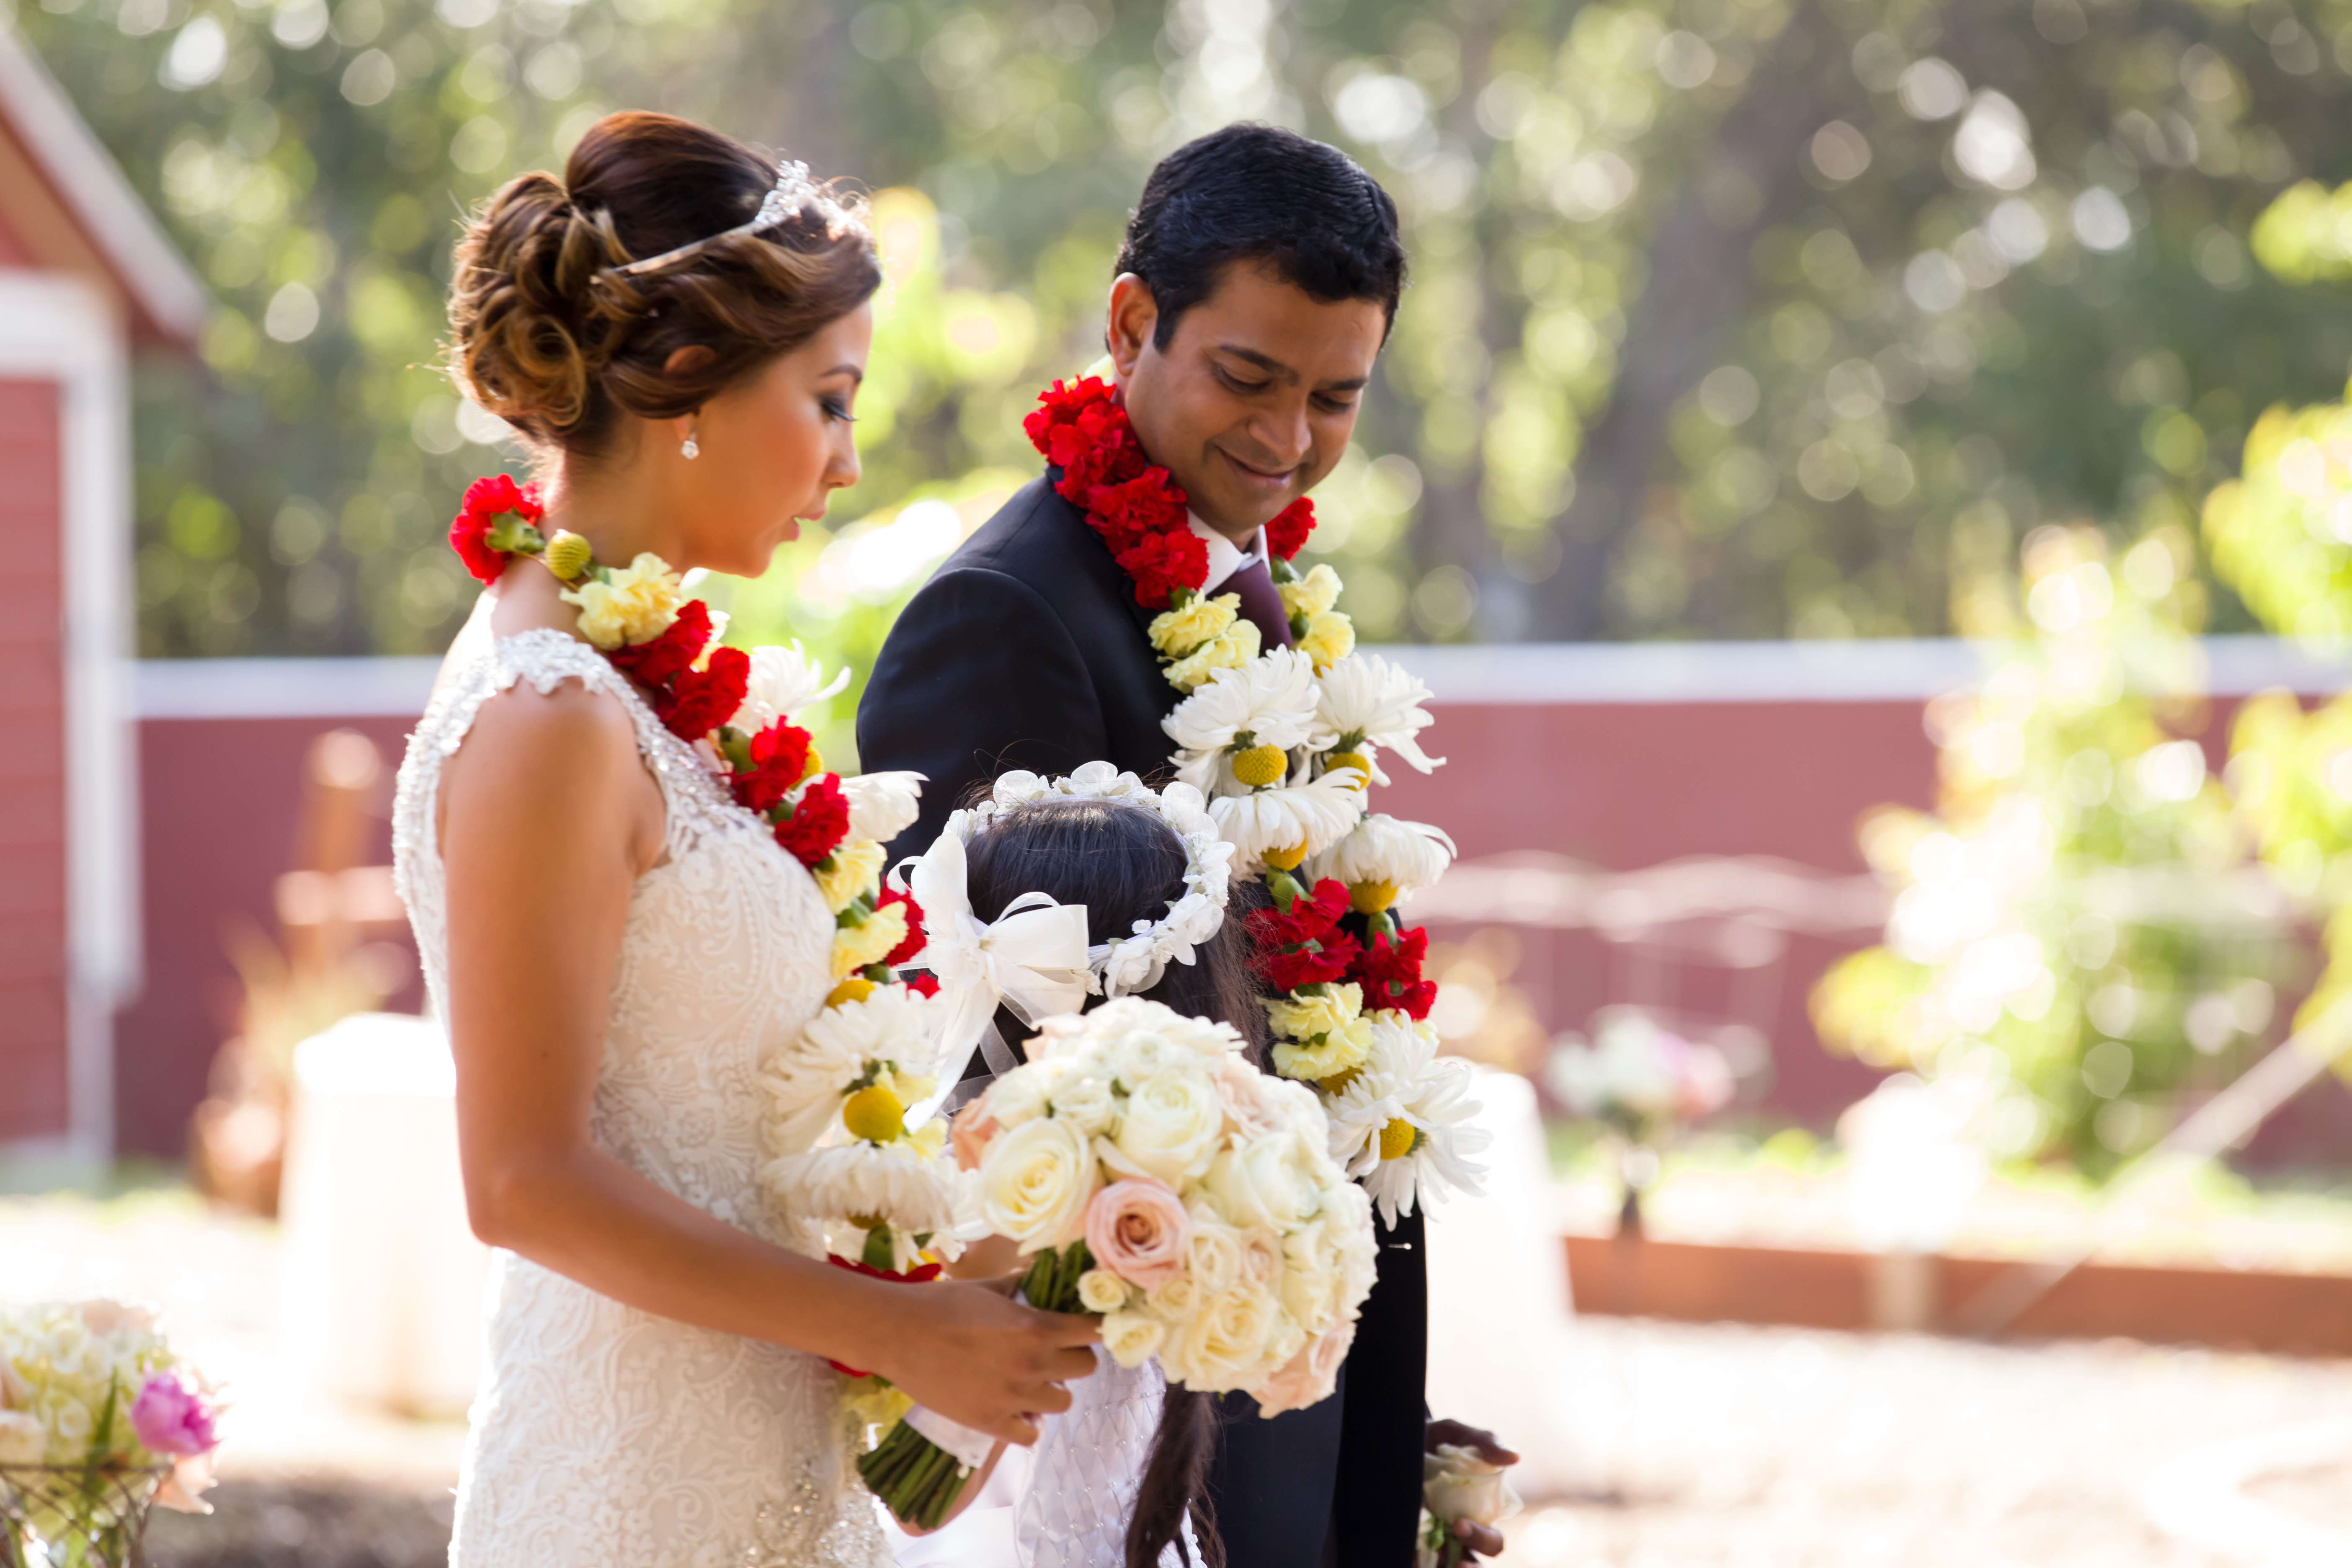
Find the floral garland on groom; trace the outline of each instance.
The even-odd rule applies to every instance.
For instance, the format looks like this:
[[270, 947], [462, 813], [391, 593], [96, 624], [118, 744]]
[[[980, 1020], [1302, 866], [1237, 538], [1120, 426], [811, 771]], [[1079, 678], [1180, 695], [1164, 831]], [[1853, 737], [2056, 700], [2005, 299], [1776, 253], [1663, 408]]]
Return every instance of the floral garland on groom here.
[[1442, 830], [1366, 811], [1370, 784], [1389, 783], [1377, 760], [1383, 748], [1423, 773], [1443, 763], [1423, 753], [1415, 737], [1430, 723], [1427, 687], [1382, 658], [1355, 652], [1352, 623], [1336, 605], [1343, 584], [1328, 563], [1301, 573], [1293, 563], [1315, 527], [1314, 503], [1301, 497], [1265, 525], [1269, 566], [1294, 637], [1293, 647], [1263, 649], [1258, 626], [1241, 615], [1239, 595], [1206, 595], [1207, 549], [1191, 529], [1186, 493], [1142, 450], [1116, 387], [1093, 374], [1048, 387], [1024, 426], [1035, 448], [1060, 470], [1054, 486], [1102, 540], [1153, 617], [1147, 631], [1171, 685], [1187, 695], [1165, 721], [1179, 776], [1203, 791], [1221, 832], [1235, 847], [1235, 872], [1262, 876], [1273, 904], [1249, 918], [1259, 974], [1281, 994], [1267, 999], [1277, 1072], [1317, 1087], [1329, 1121], [1332, 1156], [1364, 1183], [1390, 1225], [1448, 1187], [1475, 1193], [1483, 1169], [1468, 1161], [1488, 1136], [1465, 1122], [1474, 1110], [1466, 1063], [1439, 1057], [1427, 1017], [1436, 985], [1422, 977], [1426, 934], [1396, 920], [1396, 902], [1443, 875], [1454, 848]]

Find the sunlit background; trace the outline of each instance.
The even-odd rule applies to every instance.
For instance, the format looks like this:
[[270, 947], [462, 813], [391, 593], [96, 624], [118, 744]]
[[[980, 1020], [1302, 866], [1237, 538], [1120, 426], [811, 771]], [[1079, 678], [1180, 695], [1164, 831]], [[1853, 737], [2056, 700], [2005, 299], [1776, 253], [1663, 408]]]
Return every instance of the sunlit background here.
[[201, 279], [209, 301], [188, 343], [139, 352], [130, 388], [144, 991], [119, 994], [106, 1146], [16, 1145], [0, 1208], [0, 1295], [126, 1289], [174, 1298], [252, 1393], [247, 1472], [215, 1521], [172, 1521], [158, 1548], [172, 1563], [433, 1561], [459, 1430], [439, 1384], [371, 1372], [326, 1405], [272, 1353], [318, 1237], [275, 1212], [289, 1123], [331, 1090], [298, 1082], [296, 1047], [344, 1017], [420, 1003], [383, 847], [389, 768], [475, 588], [443, 538], [466, 480], [524, 458], [436, 370], [450, 245], [461, 215], [517, 171], [552, 167], [601, 113], [645, 106], [701, 118], [869, 191], [888, 279], [858, 430], [866, 477], [755, 581], [711, 584], [742, 644], [798, 639], [854, 683], [815, 716], [826, 758], [847, 770], [862, 673], [927, 572], [1035, 469], [1018, 421], [1039, 386], [1093, 360], [1119, 228], [1152, 161], [1192, 134], [1245, 117], [1287, 123], [1348, 149], [1397, 196], [1414, 272], [1353, 447], [1316, 499], [1359, 632], [1430, 680], [1446, 770], [1380, 803], [1452, 831], [1463, 862], [1407, 911], [1431, 924], [1446, 1048], [1483, 1063], [1504, 1126], [1493, 1198], [1441, 1212], [1433, 1389], [1531, 1450], [1511, 1557], [1531, 1564], [2092, 1568], [2352, 1562], [2352, 6], [2310, 0], [1175, 0], [1171, 4], [602, 0], [15, 0], [13, 26]]

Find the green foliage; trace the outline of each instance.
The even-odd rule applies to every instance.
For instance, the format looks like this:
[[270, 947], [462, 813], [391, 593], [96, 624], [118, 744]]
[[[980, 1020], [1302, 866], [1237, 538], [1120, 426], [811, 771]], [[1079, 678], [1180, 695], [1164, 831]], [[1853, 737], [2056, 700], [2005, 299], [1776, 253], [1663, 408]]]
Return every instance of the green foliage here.
[[442, 645], [472, 592], [438, 537], [463, 479], [510, 454], [432, 371], [454, 220], [511, 172], [551, 165], [603, 110], [651, 105], [698, 116], [887, 189], [921, 190], [941, 213], [923, 321], [877, 353], [863, 483], [841, 515], [879, 515], [979, 468], [1030, 466], [1016, 419], [1034, 384], [1091, 360], [1118, 226], [1152, 158], [1185, 135], [1243, 115], [1290, 121], [1353, 150], [1398, 195], [1417, 270], [1353, 458], [1327, 492], [1355, 615], [1367, 637], [1868, 635], [1946, 629], [1955, 587], [2000, 566], [2029, 529], [2055, 517], [2105, 516], [2127, 536], [2196, 500], [2259, 406], [2328, 395], [2352, 356], [2352, 300], [2292, 289], [2286, 230], [2315, 258], [2318, 191], [2292, 195], [2304, 217], [2254, 218], [2299, 174], [2345, 163], [2343, 5], [1800, 0], [1507, 0], [1447, 11], [1391, 0], [1113, 6], [1101, 0], [876, 0], [843, 6], [688, 0], [22, 0], [18, 24], [163, 217], [220, 299], [199, 369], [153, 364], [139, 383], [142, 648], [148, 654], [425, 651]]
[[[2190, 546], [2178, 528], [2153, 532], [2112, 565], [2095, 530], [2042, 530], [2025, 546], [2025, 627], [1979, 626], [2013, 636], [1977, 689], [1933, 703], [1928, 719], [1940, 748], [1941, 800], [1935, 815], [1885, 811], [1865, 828], [1864, 847], [1874, 867], [1899, 889], [1884, 945], [1844, 959], [1816, 989], [1813, 1014], [1824, 1040], [1876, 1066], [1968, 1073], [1996, 1087], [1984, 1126], [1997, 1150], [2012, 1156], [2063, 1152], [2095, 1174], [2147, 1147], [2170, 1124], [2182, 1091], [2226, 1082], [2269, 1034], [2276, 988], [2298, 980], [2293, 925], [2300, 902], [2258, 861], [2193, 735], [2203, 726], [2201, 659], [2192, 640], [2195, 602], [2179, 592]], [[1990, 621], [1998, 604], [1980, 597], [1978, 611]]]

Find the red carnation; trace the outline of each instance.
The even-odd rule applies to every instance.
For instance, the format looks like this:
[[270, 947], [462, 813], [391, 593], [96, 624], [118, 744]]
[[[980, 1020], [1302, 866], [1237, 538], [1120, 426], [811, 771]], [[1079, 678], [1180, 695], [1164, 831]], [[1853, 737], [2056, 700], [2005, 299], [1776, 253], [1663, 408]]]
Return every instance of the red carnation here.
[[510, 475], [500, 474], [478, 479], [468, 487], [450, 530], [449, 542], [475, 577], [486, 584], [496, 583], [503, 573], [509, 552], [492, 548], [488, 538], [500, 516], [517, 513], [527, 522], [536, 523], [543, 515], [537, 485], [519, 486]]
[[1151, 533], [1187, 531], [1186, 496], [1170, 481], [1164, 470], [1154, 469], [1118, 485], [1097, 485], [1087, 492], [1086, 507], [1095, 526], [1111, 542], [1115, 554]]
[[775, 840], [805, 866], [814, 867], [830, 856], [848, 833], [849, 806], [837, 776], [828, 773], [813, 780], [804, 789], [789, 819], [774, 826]]
[[1288, 912], [1272, 905], [1251, 912], [1245, 921], [1249, 932], [1261, 947], [1287, 947], [1322, 939], [1350, 908], [1347, 887], [1335, 879], [1324, 878], [1307, 894], [1294, 900]]
[[751, 811], [763, 813], [782, 801], [807, 773], [807, 762], [813, 740], [810, 732], [783, 720], [779, 720], [753, 735], [748, 743], [751, 770], [735, 774], [731, 782], [737, 800]]
[[611, 663], [648, 688], [658, 689], [691, 667], [711, 639], [712, 625], [707, 605], [700, 599], [685, 602], [669, 626], [647, 642], [608, 651]]
[[1262, 952], [1255, 962], [1260, 973], [1278, 991], [1290, 992], [1307, 984], [1334, 983], [1343, 979], [1358, 952], [1354, 938], [1344, 931], [1335, 931], [1318, 943], [1311, 943], [1291, 950]]
[[927, 973], [921, 973], [909, 977], [904, 982], [908, 989], [927, 997], [936, 996], [940, 989], [940, 984], [936, 977]]
[[657, 689], [654, 707], [672, 733], [690, 742], [703, 738], [732, 716], [740, 706], [747, 692], [751, 667], [748, 654], [739, 648], [722, 647], [715, 651], [705, 668], [680, 670], [665, 688]]
[[908, 892], [885, 887], [877, 899], [877, 911], [893, 904], [901, 904], [905, 907], [908, 935], [903, 941], [880, 961], [886, 965], [894, 966], [908, 962], [924, 950], [927, 941], [923, 912], [919, 904]]
[[1304, 544], [1316, 525], [1314, 504], [1310, 499], [1302, 497], [1288, 505], [1265, 525], [1266, 542], [1271, 554], [1286, 561], [1290, 560]]
[[1427, 943], [1426, 931], [1417, 928], [1399, 932], [1393, 941], [1386, 934], [1377, 935], [1359, 953], [1347, 977], [1362, 986], [1365, 1009], [1399, 1008], [1418, 1021], [1425, 1017], [1435, 997], [1436, 984], [1420, 978]]
[[1136, 603], [1149, 608], [1164, 608], [1176, 587], [1198, 590], [1206, 582], [1207, 554], [1203, 542], [1188, 531], [1148, 534], [1132, 547], [1116, 553], [1117, 563], [1134, 579]]

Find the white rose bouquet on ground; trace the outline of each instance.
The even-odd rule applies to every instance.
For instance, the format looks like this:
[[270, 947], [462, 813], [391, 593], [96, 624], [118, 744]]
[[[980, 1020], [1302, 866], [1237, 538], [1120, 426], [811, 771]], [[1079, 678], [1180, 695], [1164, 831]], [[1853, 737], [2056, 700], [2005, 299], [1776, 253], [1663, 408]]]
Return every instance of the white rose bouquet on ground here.
[[[1027, 1064], [998, 1079], [959, 1121], [953, 1138], [959, 1161], [977, 1173], [972, 1197], [986, 1230], [1013, 1238], [1033, 1260], [1022, 1289], [1027, 1301], [1045, 1310], [1101, 1314], [1104, 1349], [1125, 1368], [1156, 1358], [1170, 1381], [1203, 1393], [1248, 1392], [1267, 1416], [1312, 1404], [1330, 1394], [1376, 1269], [1370, 1200], [1329, 1156], [1324, 1115], [1311, 1090], [1253, 1068], [1235, 1030], [1131, 996], [1042, 1024]], [[923, 1429], [939, 1424], [918, 1410], [860, 1462], [861, 1473], [903, 1521], [930, 1529], [944, 1516], [984, 1448], [950, 1455]]]
[[28, 1533], [47, 1553], [35, 1560], [121, 1565], [134, 1558], [148, 1510], [154, 1502], [189, 1512], [210, 1512], [200, 1495], [211, 1486], [210, 1457], [217, 1445], [217, 1405], [206, 1383], [175, 1356], [147, 1310], [105, 1300], [0, 1307], [0, 1530], [8, 1533], [0, 1555], [12, 1563]]

